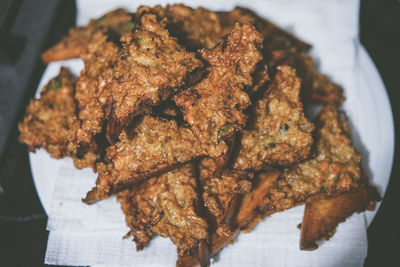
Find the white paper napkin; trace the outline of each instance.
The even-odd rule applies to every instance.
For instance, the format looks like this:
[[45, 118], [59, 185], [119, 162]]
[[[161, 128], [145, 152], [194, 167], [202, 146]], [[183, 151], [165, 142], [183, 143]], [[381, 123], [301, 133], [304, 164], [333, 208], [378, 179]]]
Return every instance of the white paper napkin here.
[[[105, 266], [174, 266], [176, 259], [176, 249], [170, 240], [158, 237], [151, 241], [149, 246], [140, 252], [135, 252], [135, 244], [130, 240], [123, 240], [122, 237], [128, 230], [125, 224], [123, 215], [114, 197], [91, 206], [84, 205], [80, 200], [94, 184], [96, 176], [89, 169], [79, 171], [74, 168], [70, 159], [64, 159], [58, 164], [48, 167], [55, 176], [49, 212], [48, 230], [50, 231], [45, 260], [46, 264]], [[357, 87], [355, 76], [358, 39], [358, 12], [359, 4], [357, 0], [306, 1], [290, 0], [271, 0], [269, 1], [179, 1], [194, 7], [199, 5], [215, 10], [229, 10], [238, 5], [248, 7], [294, 33], [313, 45], [312, 53], [320, 62], [320, 70], [345, 87], [347, 100], [345, 106], [357, 101], [357, 95], [361, 89]], [[367, 252], [366, 223], [364, 214], [354, 215], [338, 227], [337, 232], [330, 241], [325, 243], [316, 251], [300, 251], [299, 246], [300, 231], [295, 227], [301, 222], [304, 207], [298, 207], [263, 220], [250, 234], [241, 234], [236, 240], [234, 246], [229, 246], [222, 251], [217, 259], [212, 262], [214, 266], [362, 266]], [[141, 4], [150, 5], [172, 3], [172, 1], [83, 1], [78, 1], [78, 25], [85, 25], [90, 18], [99, 16], [111, 9], [121, 6], [133, 11]], [[50, 63], [48, 70], [58, 69], [59, 65]]]

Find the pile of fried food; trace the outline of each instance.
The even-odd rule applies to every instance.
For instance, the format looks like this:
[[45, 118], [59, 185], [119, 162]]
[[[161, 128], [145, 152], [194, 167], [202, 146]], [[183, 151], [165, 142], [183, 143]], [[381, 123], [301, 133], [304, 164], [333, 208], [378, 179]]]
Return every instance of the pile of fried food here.
[[[115, 195], [120, 203], [138, 250], [142, 250], [155, 234], [170, 238], [178, 248], [178, 266], [208, 266], [211, 257], [233, 241], [240, 231], [248, 232], [265, 217], [301, 204], [306, 206], [301, 228], [300, 248], [307, 250], [317, 249], [317, 240], [327, 240], [333, 235], [337, 225], [355, 212], [373, 209], [380, 196], [370, 184], [361, 166], [361, 155], [353, 146], [348, 125], [339, 106], [344, 100], [342, 88], [317, 71], [312, 58], [308, 55], [309, 45], [245, 8], [237, 8], [229, 12], [214, 12], [200, 7], [196, 9], [181, 5], [142, 7], [133, 14], [123, 9], [114, 10], [82, 27], [74, 28], [58, 44], [41, 54], [45, 62], [81, 57], [85, 66], [78, 78], [74, 77], [65, 68], [43, 88], [40, 99], [30, 101], [23, 122], [19, 123], [20, 141], [28, 146], [31, 152], [44, 147], [53, 158], [72, 157], [77, 168], [91, 167], [98, 176], [96, 184], [82, 201], [91, 204]], [[303, 105], [318, 103], [323, 106], [316, 120], [312, 122], [304, 115]]]

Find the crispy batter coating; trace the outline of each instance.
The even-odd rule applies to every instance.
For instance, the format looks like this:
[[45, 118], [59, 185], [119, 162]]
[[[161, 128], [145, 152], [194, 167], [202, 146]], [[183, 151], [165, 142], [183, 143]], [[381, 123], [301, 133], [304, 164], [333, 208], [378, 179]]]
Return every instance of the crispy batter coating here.
[[306, 119], [303, 112], [303, 107], [299, 97], [300, 87], [300, 81], [296, 76], [295, 70], [288, 66], [280, 66], [274, 79], [264, 96], [256, 105], [253, 116], [254, 120], [253, 125], [247, 130], [243, 131], [238, 155], [234, 164], [234, 168], [243, 170], [252, 169], [257, 171], [268, 165], [276, 165], [287, 166], [304, 160], [309, 157], [313, 141], [312, 136], [312, 132], [314, 128], [313, 124]]
[[110, 95], [107, 85], [111, 70], [109, 66], [110, 61], [114, 59], [119, 48], [113, 42], [107, 41], [107, 36], [100, 31], [93, 36], [91, 43], [87, 45], [87, 52], [82, 57], [86, 67], [82, 70], [76, 85], [76, 91], [74, 96], [77, 104], [77, 114], [78, 118], [73, 126], [72, 133], [69, 138], [68, 148], [74, 157], [74, 163], [77, 168], [94, 167], [95, 163], [99, 157], [99, 153], [103, 150], [104, 142], [100, 142], [104, 137], [100, 138], [104, 127], [106, 116], [106, 110]]
[[87, 26], [75, 28], [71, 28], [68, 35], [63, 38], [60, 42], [44, 52], [41, 56], [43, 61], [47, 63], [54, 61], [75, 58], [79, 57], [86, 52], [89, 44], [97, 38], [93, 37], [100, 32], [104, 34], [109, 38], [117, 41], [124, 32], [132, 30], [135, 26], [133, 19], [133, 15], [125, 10], [120, 8], [109, 12], [99, 18], [90, 21]]
[[219, 173], [219, 168], [217, 162], [211, 158], [205, 158], [199, 163], [200, 175], [200, 182], [203, 190], [202, 197], [204, 205], [212, 217], [208, 220], [213, 222], [211, 231], [219, 235], [229, 235], [232, 224], [232, 219], [242, 198], [242, 195], [250, 191], [251, 187], [251, 183], [252, 173], [250, 173], [226, 169]]
[[318, 248], [316, 241], [323, 240], [328, 240], [333, 235], [338, 224], [344, 221], [355, 212], [359, 213], [368, 210], [372, 210], [375, 208], [376, 202], [381, 200], [376, 188], [366, 184], [359, 188], [354, 192], [345, 193], [334, 197], [318, 196], [307, 199], [301, 231], [300, 246], [302, 250], [313, 250]]
[[229, 146], [238, 130], [242, 129], [247, 121], [247, 117], [243, 112], [250, 104], [250, 98], [244, 90], [244, 86], [251, 85], [252, 81], [251, 75], [255, 68], [257, 62], [261, 60], [261, 55], [257, 49], [261, 46], [262, 38], [252, 25], [247, 24], [242, 26], [236, 26], [234, 30], [221, 41], [217, 46], [210, 50], [201, 49], [200, 53], [202, 57], [209, 65], [207, 68], [208, 74], [201, 82], [175, 96], [174, 101], [182, 110], [186, 122], [190, 125], [193, 132], [199, 139], [203, 147], [207, 152], [210, 157], [217, 158], [228, 154]]
[[[214, 47], [218, 42], [222, 36], [230, 32], [230, 31], [223, 34], [220, 24], [219, 17], [216, 13], [202, 7], [199, 7], [195, 9], [181, 4], [176, 4], [172, 5], [167, 5], [165, 8], [158, 5], [152, 8], [145, 6], [140, 7], [137, 11], [138, 15], [147, 12], [156, 14], [160, 18], [166, 18], [167, 27], [173, 37], [177, 37], [180, 43], [186, 47], [190, 51], [195, 51], [198, 49], [205, 48], [209, 49]], [[233, 24], [231, 29], [233, 29], [234, 23]]]
[[202, 62], [196, 58], [194, 53], [188, 52], [182, 46], [178, 44], [176, 39], [171, 37], [163, 22], [157, 21], [156, 15], [150, 14], [144, 14], [140, 19], [140, 24], [135, 31], [124, 34], [121, 39], [123, 43], [123, 48], [120, 52], [117, 59], [113, 64], [112, 78], [109, 86], [112, 94], [112, 99], [109, 117], [108, 128], [112, 139], [116, 137], [121, 128], [129, 124], [134, 117], [150, 110], [152, 106], [157, 105], [166, 100], [183, 86], [188, 85], [192, 82], [191, 78], [197, 78], [196, 72], [202, 67]]
[[101, 169], [99, 173], [96, 185], [86, 196], [85, 202], [92, 203], [105, 198], [134, 184], [142, 182], [145, 178], [153, 176], [172, 168], [178, 164], [182, 164], [206, 154], [191, 131], [187, 128], [178, 126], [176, 122], [164, 119], [154, 117], [150, 115], [145, 115], [142, 120], [136, 123], [132, 128], [122, 132], [119, 137], [120, 141], [111, 146], [106, 149], [105, 162], [98, 165]]
[[139, 186], [129, 190], [124, 191], [118, 194], [118, 200], [120, 201], [122, 209], [126, 216], [126, 222], [130, 229], [130, 234], [134, 236], [134, 240], [137, 245], [137, 249], [141, 250], [144, 246], [151, 238], [154, 233], [164, 237], [168, 237], [178, 246], [178, 259], [177, 266], [195, 266], [187, 264], [190, 262], [205, 266], [209, 264], [209, 251], [208, 242], [209, 238], [208, 229], [208, 225], [205, 219], [201, 217], [199, 209], [199, 197], [195, 169], [191, 163], [164, 174], [159, 177], [155, 177], [146, 181]]
[[70, 133], [72, 125], [75, 119], [75, 105], [73, 97], [76, 79], [72, 76], [66, 68], [61, 68], [59, 74], [54, 78], [42, 89], [40, 99], [36, 99], [32, 100], [27, 108], [23, 122], [19, 123], [18, 128], [20, 132], [19, 141], [27, 145], [29, 150], [33, 152], [38, 148], [45, 148], [50, 155], [55, 158], [61, 158], [69, 155], [67, 148], [67, 138]]
[[355, 148], [352, 143], [348, 126], [335, 105], [327, 105], [322, 110], [317, 121], [316, 140], [316, 156], [312, 159], [300, 164], [285, 169], [282, 175], [278, 180], [271, 191], [265, 199], [265, 211], [267, 214], [284, 210], [303, 203], [309, 197], [314, 195], [323, 194], [327, 196], [332, 196], [347, 192], [353, 191], [360, 187], [365, 181], [361, 165], [361, 156]]

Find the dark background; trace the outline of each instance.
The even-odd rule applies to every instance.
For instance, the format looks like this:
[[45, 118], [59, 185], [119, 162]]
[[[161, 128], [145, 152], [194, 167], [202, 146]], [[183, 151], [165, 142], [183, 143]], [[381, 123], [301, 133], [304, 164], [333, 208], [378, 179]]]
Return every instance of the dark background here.
[[[28, 155], [24, 146], [18, 144], [16, 124], [22, 117], [26, 104], [33, 95], [45, 66], [40, 62], [39, 53], [60, 38], [75, 21], [75, 6], [73, 1], [51, 1], [47, 0], [27, 1], [18, 1], [1, 0], [0, 5], [1, 26], [0, 31], [0, 226], [0, 266], [43, 266], [48, 233], [45, 229], [47, 217], [38, 198], [31, 176]], [[400, 89], [400, 2], [396, 0], [362, 0], [360, 14], [360, 38], [376, 65], [383, 79], [389, 95], [394, 116], [396, 140], [400, 140], [400, 97], [398, 93]], [[365, 266], [400, 266], [400, 193], [400, 149], [396, 142], [394, 162], [390, 182], [382, 204], [374, 220], [368, 230], [369, 248]], [[25, 74], [17, 79], [12, 77], [13, 69]], [[4, 16], [4, 10], [8, 11], [8, 15]]]

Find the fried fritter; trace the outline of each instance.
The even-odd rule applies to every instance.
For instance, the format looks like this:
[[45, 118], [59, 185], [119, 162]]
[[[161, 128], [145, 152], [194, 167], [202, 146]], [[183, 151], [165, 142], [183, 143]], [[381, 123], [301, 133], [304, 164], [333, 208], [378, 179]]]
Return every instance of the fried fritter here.
[[71, 28], [68, 35], [62, 39], [59, 43], [44, 52], [41, 56], [43, 61], [47, 63], [54, 61], [80, 57], [81, 55], [86, 53], [87, 46], [93, 41], [93, 37], [99, 32], [101, 32], [111, 39], [118, 41], [122, 33], [134, 29], [135, 25], [133, 21], [134, 15], [121, 8], [109, 12], [99, 18], [90, 21], [87, 26], [75, 28]]
[[203, 65], [201, 61], [195, 57], [195, 53], [187, 52], [184, 47], [180, 46], [175, 38], [171, 37], [163, 22], [159, 22], [154, 14], [145, 14], [140, 17], [140, 22], [135, 31], [124, 34], [120, 39], [123, 43], [123, 47], [112, 67], [112, 77], [110, 87], [112, 97], [108, 125], [108, 131], [109, 139], [115, 139], [122, 127], [127, 126], [135, 116], [151, 110], [151, 107], [159, 104], [167, 99], [185, 85], [189, 85], [194, 81], [191, 79], [198, 79], [198, 72]]
[[[140, 7], [137, 12], [139, 15], [145, 12], [155, 13], [160, 18], [166, 18], [167, 29], [170, 31], [171, 35], [177, 38], [179, 42], [183, 45], [190, 51], [195, 51], [198, 49], [206, 48], [208, 49], [213, 48], [224, 34], [221, 34], [222, 28], [221, 30], [218, 14], [202, 7], [200, 7], [193, 9], [182, 4], [176, 4], [172, 5], [168, 5], [164, 8], [158, 5], [152, 8], [144, 6]], [[234, 25], [232, 24], [232, 30]]]
[[116, 193], [128, 187], [141, 182], [146, 178], [159, 174], [175, 166], [205, 155], [204, 151], [201, 147], [198, 141], [190, 130], [184, 127], [179, 127], [175, 121], [158, 118], [150, 115], [145, 115], [142, 119], [137, 122], [129, 129], [121, 133], [119, 137], [120, 141], [107, 148], [104, 163], [98, 164], [98, 169], [99, 173], [96, 185], [87, 195], [85, 199], [85, 203], [93, 203], [99, 200], [106, 198], [111, 194]]
[[263, 98], [256, 102], [253, 117], [254, 121], [249, 130], [243, 131], [240, 146], [239, 152], [234, 164], [234, 168], [244, 170], [252, 169], [257, 171], [268, 165], [277, 165], [286, 166], [303, 161], [309, 157], [313, 141], [312, 136], [312, 132], [314, 128], [313, 124], [306, 119], [303, 112], [303, 107], [299, 97], [300, 87], [300, 81], [296, 76], [295, 70], [288, 66], [280, 66], [274, 79]]
[[70, 73], [66, 68], [61, 68], [59, 74], [54, 78], [42, 89], [40, 98], [32, 100], [27, 108], [23, 122], [19, 123], [18, 128], [20, 132], [19, 141], [27, 145], [29, 150], [33, 152], [38, 148], [45, 148], [50, 155], [55, 158], [61, 158], [70, 155], [67, 149], [67, 138], [70, 133], [72, 125], [75, 119], [75, 105], [73, 97], [76, 79]]
[[208, 50], [204, 49], [200, 51], [201, 56], [208, 64], [207, 70], [208, 74], [202, 81], [175, 96], [174, 100], [178, 107], [180, 107], [183, 113], [185, 121], [190, 125], [193, 132], [198, 138], [210, 157], [216, 158], [228, 155], [229, 147], [237, 131], [243, 128], [247, 120], [247, 116], [243, 112], [250, 104], [250, 98], [244, 90], [244, 86], [251, 85], [252, 81], [251, 75], [255, 68], [257, 62], [261, 60], [261, 55], [258, 50], [261, 46], [262, 38], [252, 25], [247, 24], [242, 26], [235, 26], [234, 30], [212, 49]]
[[360, 213], [366, 210], [372, 210], [375, 208], [376, 202], [381, 200], [376, 188], [366, 184], [359, 188], [354, 192], [349, 192], [333, 197], [327, 197], [323, 195], [318, 196], [307, 199], [305, 208], [303, 221], [301, 227], [301, 231], [300, 246], [302, 250], [313, 250], [318, 248], [316, 241], [323, 240], [328, 240], [333, 235], [338, 224], [346, 220], [346, 218], [356, 212]]
[[200, 173], [200, 182], [203, 190], [202, 197], [204, 205], [207, 209], [211, 216], [210, 220], [213, 221], [212, 229], [212, 234], [223, 235], [230, 235], [231, 222], [243, 195], [251, 190], [251, 183], [252, 173], [238, 171], [225, 169], [222, 173], [218, 173], [219, 170], [217, 162], [211, 158], [205, 158], [199, 163]]
[[141, 250], [144, 246], [152, 237], [154, 233], [164, 237], [168, 237], [178, 246], [178, 259], [177, 266], [194, 266], [196, 265], [205, 266], [209, 265], [209, 242], [208, 225], [205, 219], [200, 216], [199, 205], [199, 189], [197, 183], [195, 169], [192, 164], [188, 164], [164, 174], [159, 177], [151, 178], [140, 185], [129, 190], [124, 191], [118, 194], [118, 199], [126, 216], [126, 222], [130, 229], [130, 234], [134, 236], [134, 240], [137, 245], [137, 250]]
[[346, 121], [342, 118], [336, 105], [327, 105], [322, 110], [319, 115], [317, 122], [316, 139], [316, 156], [312, 159], [294, 166], [285, 169], [282, 175], [277, 181], [265, 199], [265, 207], [264, 211], [268, 215], [275, 212], [287, 209], [299, 204], [303, 204], [308, 197], [321, 194], [328, 196], [334, 196], [340, 194], [357, 190], [365, 181], [361, 165], [361, 156], [354, 147], [351, 140], [349, 128]]
[[82, 55], [84, 61], [85, 67], [82, 71], [76, 85], [75, 97], [77, 105], [77, 119], [73, 126], [72, 132], [69, 138], [68, 148], [74, 158], [74, 163], [77, 168], [94, 167], [101, 151], [104, 150], [103, 146], [104, 141], [100, 142], [98, 137], [102, 135], [107, 113], [107, 106], [110, 96], [110, 92], [106, 85], [109, 83], [111, 69], [109, 68], [109, 64], [116, 56], [118, 48], [113, 42], [107, 41], [107, 36], [101, 32], [97, 32], [93, 37], [91, 43], [88, 44], [86, 53]]

